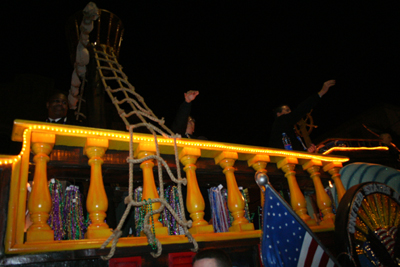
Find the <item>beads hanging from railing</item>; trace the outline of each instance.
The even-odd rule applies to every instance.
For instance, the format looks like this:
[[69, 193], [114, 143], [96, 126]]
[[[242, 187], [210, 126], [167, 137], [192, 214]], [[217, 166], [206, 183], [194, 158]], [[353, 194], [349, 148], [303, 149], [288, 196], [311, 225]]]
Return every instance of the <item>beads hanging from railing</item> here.
[[[143, 219], [144, 221], [144, 215], [142, 218], [141, 213], [142, 215], [141, 211], [142, 207], [138, 206], [134, 208], [135, 218], [135, 231], [136, 236], [140, 236], [140, 233], [142, 229]], [[142, 192], [143, 190], [141, 186], [135, 188], [133, 194], [133, 200], [136, 202], [141, 202], [142, 200]]]
[[52, 207], [49, 215], [48, 224], [54, 232], [54, 240], [71, 240], [82, 239], [84, 238], [84, 234], [87, 228], [87, 221], [85, 224], [82, 205], [82, 195], [79, 190], [78, 186], [71, 185], [63, 189], [62, 183], [54, 178], [49, 181], [49, 187], [52, 203]]
[[227, 208], [226, 199], [223, 195], [222, 189], [222, 185], [218, 186], [220, 187], [212, 187], [208, 190], [210, 202], [211, 210], [211, 214], [213, 226], [216, 233], [221, 232], [227, 232], [229, 227], [229, 213]]
[[[168, 227], [168, 231], [170, 235], [184, 235], [184, 230], [181, 225], [179, 225], [174, 217], [168, 209], [164, 209], [163, 214], [162, 212], [163, 218], [162, 222], [164, 226]], [[180, 218], [182, 219], [182, 213], [185, 211], [182, 211], [180, 207], [181, 207], [179, 200], [178, 191], [177, 186], [169, 186], [164, 190], [165, 192], [164, 194], [167, 201]]]
[[[208, 191], [208, 196], [210, 201], [212, 221], [214, 228], [214, 232], [218, 233], [219, 232], [228, 232], [229, 228], [234, 220], [228, 208], [228, 196], [227, 191], [221, 184], [217, 187], [212, 187], [206, 191]], [[238, 188], [242, 194], [245, 201], [245, 216], [248, 221], [251, 222], [253, 221], [253, 217], [250, 213], [248, 204], [250, 200], [248, 194], [248, 190], [241, 187]]]
[[82, 196], [79, 190], [78, 186], [71, 185], [66, 188], [65, 193], [65, 197], [64, 220], [64, 228], [67, 239], [70, 240], [83, 239], [87, 228], [87, 224], [85, 224], [83, 213], [82, 202]]
[[54, 240], [63, 240], [65, 236], [63, 221], [64, 221], [64, 206], [63, 187], [60, 181], [53, 178], [49, 182], [49, 189], [51, 197], [52, 203], [52, 207], [49, 216], [48, 223], [51, 228], [54, 232]]

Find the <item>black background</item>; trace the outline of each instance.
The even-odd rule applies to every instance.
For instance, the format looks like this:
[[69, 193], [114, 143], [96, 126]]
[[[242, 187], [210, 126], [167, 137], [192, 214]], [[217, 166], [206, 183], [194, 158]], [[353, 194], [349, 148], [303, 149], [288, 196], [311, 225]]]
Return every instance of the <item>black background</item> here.
[[[319, 126], [311, 135], [312, 139], [332, 129], [348, 118], [381, 102], [397, 104], [399, 97], [398, 83], [399, 69], [399, 10], [396, 1], [378, 1], [338, 4], [331, 0], [316, 4], [285, 1], [274, 3], [267, 1], [96, 1], [98, 8], [110, 10], [121, 19], [126, 29], [119, 59], [131, 83], [158, 117], [165, 117], [167, 125], [171, 124], [179, 104], [183, 101], [183, 93], [189, 90], [199, 90], [200, 94], [193, 104], [193, 115], [196, 119], [196, 133], [211, 140], [252, 145], [266, 145], [270, 127], [273, 121], [272, 109], [279, 104], [284, 103], [294, 106], [311, 94], [317, 92], [327, 79], [336, 79], [337, 83], [323, 98], [313, 112], [314, 122]], [[65, 25], [69, 17], [86, 6], [87, 1], [31, 1], [2, 4], [2, 50], [1, 54], [2, 74], [2, 83], [12, 82], [19, 73], [30, 73], [54, 79], [57, 89], [68, 90], [73, 68], [69, 60], [69, 53], [65, 35]], [[7, 92], [3, 92], [3, 99], [7, 99]], [[12, 99], [16, 104], [22, 104], [16, 99]]]

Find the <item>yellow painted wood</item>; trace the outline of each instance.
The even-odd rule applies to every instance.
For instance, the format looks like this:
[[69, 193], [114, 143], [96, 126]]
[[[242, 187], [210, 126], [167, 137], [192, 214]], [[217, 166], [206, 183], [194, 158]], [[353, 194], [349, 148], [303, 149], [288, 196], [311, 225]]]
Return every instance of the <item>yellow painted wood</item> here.
[[32, 136], [32, 132], [28, 129], [23, 132], [24, 137], [21, 154], [21, 172], [15, 176], [20, 178], [17, 184], [18, 199], [17, 206], [13, 207], [17, 210], [17, 220], [12, 224], [16, 227], [15, 232], [15, 244], [24, 244], [25, 226], [27, 206], [27, 186], [29, 173], [30, 155], [31, 142]]
[[[142, 169], [143, 173], [143, 183], [142, 200], [145, 200], [159, 198], [159, 194], [158, 194], [154, 178], [153, 167], [154, 167], [153, 158], [148, 160], [144, 161], [140, 164], [140, 168]], [[168, 235], [168, 228], [163, 226], [161, 222], [159, 222], [160, 213], [155, 213], [149, 220], [149, 224], [154, 224], [156, 235]], [[155, 155], [155, 152], [139, 150], [139, 149], [135, 151], [136, 156], [140, 159], [148, 156]], [[153, 211], [159, 209], [162, 203], [158, 202], [153, 202], [152, 207]], [[152, 149], [151, 145], [147, 144], [139, 147], [147, 149]], [[140, 234], [143, 235], [143, 233]]]
[[109, 140], [105, 138], [88, 138], [86, 143], [85, 148], [90, 148], [97, 147], [107, 149], [109, 145]]
[[55, 135], [41, 134], [34, 133], [32, 136], [32, 150], [35, 155], [32, 160], [36, 163], [32, 191], [29, 199], [28, 206], [30, 217], [32, 224], [27, 231], [27, 242], [47, 241], [54, 240], [54, 232], [47, 223], [51, 209], [52, 203], [47, 181], [47, 163], [49, 160], [49, 156], [48, 156], [53, 148], [55, 140]]
[[263, 162], [267, 163], [271, 161], [269, 155], [263, 154], [258, 154], [252, 157], [248, 160], [247, 161], [249, 167], [252, 167], [255, 163], [259, 162]]
[[88, 192], [86, 205], [91, 223], [88, 228], [84, 238], [91, 239], [107, 238], [112, 234], [112, 230], [105, 221], [106, 217], [106, 212], [108, 208], [108, 201], [103, 182], [102, 169], [103, 157], [108, 146], [108, 139], [102, 139], [88, 138], [84, 151], [89, 159], [88, 163], [91, 167], [91, 173], [89, 190]]
[[278, 168], [282, 169], [288, 181], [290, 193], [290, 197], [291, 205], [293, 209], [309, 226], [316, 225], [316, 221], [310, 217], [307, 213], [306, 202], [305, 198], [299, 187], [295, 176], [296, 172], [294, 171], [295, 167], [295, 161], [297, 164], [297, 159], [293, 158], [287, 158], [277, 163]]
[[339, 204], [341, 200], [346, 191], [341, 180], [341, 176], [340, 173], [339, 173], [342, 167], [342, 163], [331, 162], [333, 163], [326, 164], [323, 169], [325, 172], [329, 172], [335, 184], [337, 192], [337, 196], [339, 201]]
[[323, 215], [322, 221], [321, 221], [320, 225], [328, 227], [334, 227], [335, 216], [332, 210], [332, 202], [330, 198], [326, 192], [322, 184], [319, 171], [322, 164], [320, 161], [309, 161], [303, 164], [303, 169], [308, 171], [310, 174], [310, 176], [313, 181], [315, 189], [318, 208], [319, 208]]
[[156, 149], [155, 144], [154, 142], [144, 141], [139, 143], [137, 147], [134, 152], [134, 157], [140, 159], [147, 156], [154, 155], [156, 154]]
[[[267, 176], [267, 172], [266, 167], [268, 162], [270, 162], [270, 157], [267, 155], [256, 155], [248, 160], [248, 166], [253, 167], [257, 173], [259, 171], [265, 173]], [[260, 193], [261, 199], [260, 197], [261, 203], [261, 207], [265, 206], [264, 205], [264, 193], [260, 188]]]
[[[14, 124], [12, 140], [24, 142], [25, 151], [21, 151], [20, 168], [16, 162], [12, 173], [5, 245], [7, 254], [15, 254], [83, 249], [99, 248], [106, 238], [56, 241], [52, 240], [36, 242], [37, 241], [24, 242], [24, 233], [27, 189], [26, 184], [28, 180], [29, 166], [30, 142], [31, 136], [38, 134], [52, 134], [56, 136], [55, 140], [56, 144], [77, 147], [84, 147], [88, 144], [102, 147], [108, 139], [108, 149], [129, 150], [129, 133], [122, 131], [115, 131], [66, 125], [57, 125], [40, 122], [33, 122], [16, 120]], [[245, 161], [256, 169], [265, 169], [264, 163], [257, 163], [270, 157], [270, 162], [276, 163], [282, 167], [287, 164], [297, 164], [300, 159], [302, 163], [306, 160], [321, 160], [325, 171], [329, 171], [338, 188], [340, 177], [339, 172], [342, 162], [348, 162], [348, 158], [341, 156], [331, 156], [251, 146], [206, 141], [181, 139], [177, 141], [177, 146], [181, 151], [185, 150], [197, 156], [215, 159], [217, 164], [224, 165], [221, 161], [225, 158]], [[221, 240], [237, 240], [243, 238], [261, 237], [261, 231], [250, 230], [253, 224], [242, 224], [234, 225], [228, 233], [192, 233], [197, 242]], [[141, 152], [146, 151], [155, 152], [154, 139], [153, 135], [139, 134], [133, 134], [133, 146], [136, 156]], [[146, 237], [134, 237], [130, 238], [121, 238], [117, 246], [119, 247], [148, 245]], [[157, 230], [157, 237], [162, 244], [176, 244], [189, 242], [185, 236], [178, 236], [158, 235]], [[164, 154], [173, 155], [173, 139], [158, 137], [160, 152]], [[226, 173], [228, 188], [237, 188], [236, 179], [234, 179], [234, 169], [232, 163], [232, 169], [227, 168]], [[322, 226], [310, 225], [313, 231], [326, 231], [328, 228]], [[47, 141], [53, 138], [34, 136], [35, 142]], [[100, 170], [95, 176], [101, 176], [101, 161], [94, 160]], [[100, 141], [91, 140], [87, 142], [87, 138], [100, 139]], [[146, 169], [152, 169], [154, 164], [151, 159], [152, 166], [147, 166]], [[333, 166], [331, 170], [325, 169], [328, 166]], [[236, 204], [227, 205], [235, 207]], [[247, 230], [245, 234], [240, 231]], [[192, 168], [193, 173], [197, 171]]]
[[237, 152], [229, 151], [223, 151], [217, 155], [214, 159], [215, 160], [215, 164], [219, 164], [222, 160], [227, 158], [235, 160], [238, 159], [238, 154]]
[[[12, 254], [39, 253], [40, 252], [65, 251], [87, 249], [98, 249], [103, 244], [106, 239], [82, 239], [78, 240], [70, 240], [43, 242], [32, 242], [14, 246], [8, 253]], [[208, 233], [197, 234], [193, 234], [193, 238], [198, 242], [207, 242], [229, 240], [236, 240], [252, 238], [260, 238], [262, 233], [261, 230], [255, 230], [251, 231], [247, 231], [245, 235], [241, 232]], [[127, 237], [123, 238], [120, 238], [117, 247], [127, 247], [148, 246], [147, 237]], [[175, 244], [184, 244], [188, 243], [187, 237], [183, 235], [176, 235], [172, 236], [156, 236], [162, 245]], [[111, 248], [111, 243], [108, 243], [107, 248]]]
[[198, 185], [196, 174], [196, 167], [195, 163], [200, 155], [200, 149], [194, 148], [188, 149], [183, 149], [179, 156], [180, 160], [184, 166], [184, 171], [186, 172], [187, 184], [187, 190], [186, 207], [190, 214], [190, 216], [193, 222], [189, 232], [193, 234], [197, 233], [210, 233], [214, 232], [213, 225], [209, 225], [207, 221], [204, 220], [204, 216], [205, 202]]
[[238, 187], [234, 173], [235, 169], [233, 166], [238, 156], [233, 153], [222, 153], [216, 157], [215, 162], [219, 164], [223, 168], [223, 172], [226, 178], [228, 195], [228, 207], [234, 220], [229, 230], [231, 232], [251, 231], [255, 229], [253, 223], [249, 223], [247, 219], [244, 216], [245, 212], [244, 208], [245, 204], [244, 199]]
[[313, 160], [309, 160], [305, 162], [302, 166], [303, 170], [306, 170], [312, 167], [317, 166], [319, 167], [322, 166], [322, 162], [320, 160], [312, 159]]
[[[17, 160], [19, 161], [13, 163], [11, 179], [10, 184], [10, 195], [8, 204], [7, 223], [7, 227], [5, 239], [5, 251], [8, 252], [16, 242], [16, 233], [18, 229], [16, 224], [17, 220], [18, 200], [19, 195], [18, 193], [19, 175], [21, 171], [21, 159]], [[23, 208], [25, 209], [25, 204]]]
[[34, 143], [40, 144], [44, 143], [51, 144], [54, 146], [55, 142], [55, 134], [51, 133], [39, 133], [33, 132], [32, 135], [32, 144], [36, 144]]
[[[102, 138], [110, 140], [109, 149], [124, 150], [129, 150], [129, 134], [125, 131], [119, 131], [67, 125], [56, 125], [52, 123], [39, 122], [35, 121], [15, 120], [12, 135], [12, 141], [23, 141], [23, 132], [28, 129], [34, 132], [47, 132], [57, 135], [56, 145], [61, 145], [77, 147], [84, 147], [88, 138]], [[189, 147], [201, 148], [201, 157], [216, 159], [214, 158], [222, 152], [227, 153], [236, 153], [239, 160], [247, 160], [256, 155], [268, 155], [274, 163], [279, 162], [281, 159], [289, 157], [305, 159], [318, 159], [324, 162], [336, 162], [340, 163], [349, 161], [349, 158], [344, 156], [330, 156], [318, 154], [295, 151], [291, 151], [279, 149], [217, 142], [182, 138], [176, 141], [178, 148]], [[174, 155], [174, 140], [158, 136], [159, 147], [162, 154]], [[144, 143], [154, 143], [154, 137], [148, 134], [134, 133], [133, 138], [133, 145], [136, 153], [136, 147]]]
[[277, 167], [280, 169], [282, 169], [283, 166], [290, 164], [290, 165], [294, 165], [298, 164], [298, 160], [297, 158], [292, 156], [287, 156], [289, 157], [286, 157], [277, 162]]

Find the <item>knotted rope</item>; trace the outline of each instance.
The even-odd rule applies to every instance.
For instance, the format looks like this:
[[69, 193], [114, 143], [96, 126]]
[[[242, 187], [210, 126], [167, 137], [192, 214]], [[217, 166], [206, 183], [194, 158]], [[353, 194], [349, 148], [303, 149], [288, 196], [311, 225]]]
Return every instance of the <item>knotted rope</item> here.
[[181, 210], [184, 210], [181, 186], [187, 184], [186, 178], [182, 178], [181, 176], [176, 139], [180, 135], [169, 136], [153, 125], [145, 123], [140, 123], [140, 126], [145, 126], [156, 130], [164, 135], [174, 139], [174, 146], [175, 158], [177, 166], [177, 179], [174, 175], [165, 161], [160, 155], [157, 136], [153, 131], [154, 140], [156, 148], [156, 155], [152, 155], [139, 159], [133, 159], [133, 129], [139, 126], [138, 124], [129, 126], [130, 138], [129, 148], [130, 146], [129, 157], [126, 159], [129, 164], [129, 194], [124, 201], [127, 207], [116, 229], [114, 230], [112, 235], [102, 244], [101, 249], [103, 249], [113, 240], [109, 255], [100, 257], [104, 260], [109, 260], [114, 255], [118, 240], [122, 233], [121, 229], [130, 211], [132, 206], [138, 207], [148, 204], [146, 200], [139, 202], [133, 201], [133, 168], [134, 164], [139, 164], [145, 161], [152, 159], [157, 161], [160, 186], [160, 198], [151, 199], [152, 204], [158, 202], [162, 205], [158, 209], [153, 211], [154, 214], [146, 213], [144, 220], [144, 224], [143, 231], [147, 238], [149, 244], [155, 244], [158, 251], [149, 253], [154, 257], [159, 257], [162, 252], [162, 247], [160, 242], [151, 231], [150, 216], [161, 213], [166, 208], [167, 208], [176, 221], [184, 228], [185, 235], [194, 246], [192, 250], [194, 252], [198, 250], [198, 244], [188, 230], [192, 225], [192, 220], [187, 221], [183, 212], [183, 221], [166, 200], [164, 196], [162, 173], [162, 167], [164, 167], [172, 181], [177, 183], [179, 202], [181, 206]]
[[[180, 206], [182, 211], [184, 210], [183, 199], [181, 190], [182, 186], [187, 184], [186, 178], [181, 178], [181, 173], [176, 138], [182, 137], [173, 133], [169, 128], [164, 125], [164, 118], [159, 119], [146, 104], [142, 96], [138, 94], [133, 86], [129, 83], [127, 75], [122, 71], [122, 67], [118, 62], [112, 47], [102, 44], [93, 46], [97, 69], [101, 78], [104, 87], [122, 120], [123, 120], [130, 134], [129, 155], [127, 162], [129, 165], [129, 194], [124, 201], [127, 206], [125, 211], [118, 225], [109, 238], [101, 245], [102, 250], [112, 241], [111, 249], [108, 255], [100, 257], [106, 261], [113, 256], [119, 239], [122, 234], [121, 229], [132, 207], [139, 207], [156, 203], [161, 203], [158, 209], [151, 212], [153, 214], [160, 214], [166, 207], [184, 230], [185, 235], [194, 246], [193, 251], [197, 251], [198, 247], [197, 243], [187, 229], [192, 226], [192, 220], [187, 221], [184, 212], [181, 213], [182, 220], [165, 199], [164, 194], [162, 171], [162, 167], [165, 168], [171, 180], [177, 184], [178, 194]], [[160, 190], [160, 197], [152, 199], [149, 201], [145, 200], [138, 202], [133, 200], [133, 172], [134, 164], [138, 164], [151, 159], [157, 161]], [[139, 159], [133, 159], [133, 128], [145, 127], [153, 134], [156, 150], [156, 154]], [[165, 138], [174, 138], [174, 144], [175, 158], [176, 164], [177, 176], [176, 178], [160, 154], [156, 133], [160, 134]], [[85, 21], [87, 27], [81, 29], [81, 42], [78, 46], [79, 51], [85, 51], [89, 34], [92, 29], [94, 20], [98, 18], [97, 8], [93, 3], [89, 3], [85, 10], [86, 14]], [[150, 223], [150, 212], [147, 212], [144, 218], [144, 224], [143, 231], [147, 237], [148, 243], [157, 245], [157, 251], [150, 254], [156, 257], [160, 256], [162, 251], [161, 244], [152, 231]], [[77, 89], [80, 84], [79, 77], [85, 82], [84, 73], [79, 75], [75, 72], [73, 78], [74, 98], [77, 94]], [[137, 116], [141, 122], [133, 125], [127, 119], [132, 116]], [[127, 112], [119, 106], [123, 104], [132, 110]], [[159, 128], [149, 122], [148, 124], [147, 119], [158, 124]], [[122, 95], [122, 99], [118, 99], [117, 96]], [[83, 92], [84, 82], [82, 85], [81, 91]], [[84, 63], [89, 60], [83, 60]]]

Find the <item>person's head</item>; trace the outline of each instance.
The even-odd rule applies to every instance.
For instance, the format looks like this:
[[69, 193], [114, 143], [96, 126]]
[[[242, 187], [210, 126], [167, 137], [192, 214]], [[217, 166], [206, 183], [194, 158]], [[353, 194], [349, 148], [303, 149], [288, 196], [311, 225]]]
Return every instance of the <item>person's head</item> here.
[[291, 113], [291, 110], [289, 106], [287, 105], [282, 105], [274, 109], [274, 114], [276, 117], [280, 117], [282, 115]]
[[380, 136], [381, 140], [382, 138], [382, 143], [387, 145], [391, 145], [392, 139], [391, 135], [388, 133], [384, 133], [380, 134]]
[[232, 263], [229, 257], [223, 250], [217, 249], [207, 249], [201, 251], [197, 253], [193, 259], [193, 267], [232, 267]]
[[68, 101], [66, 95], [62, 93], [54, 93], [48, 100], [46, 104], [47, 110], [48, 108], [48, 117], [52, 119], [56, 119], [61, 118], [66, 116], [68, 111]]
[[189, 115], [186, 131], [186, 133], [191, 134], [193, 134], [195, 129], [195, 120], [191, 117]]

